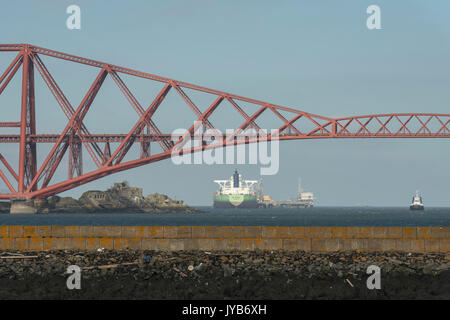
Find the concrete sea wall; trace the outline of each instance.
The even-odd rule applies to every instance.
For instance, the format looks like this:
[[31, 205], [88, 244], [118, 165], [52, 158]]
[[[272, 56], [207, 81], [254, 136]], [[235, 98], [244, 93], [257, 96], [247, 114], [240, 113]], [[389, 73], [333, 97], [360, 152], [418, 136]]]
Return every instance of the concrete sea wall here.
[[425, 252], [450, 252], [450, 227], [281, 227], [259, 226], [0, 226], [0, 250], [49, 250], [70, 249], [95, 250], [99, 248], [112, 249], [133, 249], [170, 251], [189, 250], [299, 250], [315, 252], [327, 252], [356, 250], [361, 252], [384, 251]]

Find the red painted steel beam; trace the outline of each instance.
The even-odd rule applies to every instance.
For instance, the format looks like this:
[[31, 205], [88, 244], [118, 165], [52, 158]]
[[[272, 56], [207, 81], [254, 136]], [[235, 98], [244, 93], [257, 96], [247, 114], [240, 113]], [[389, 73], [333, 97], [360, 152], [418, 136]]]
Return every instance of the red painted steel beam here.
[[[30, 198], [46, 197], [65, 191], [69, 190], [97, 179], [99, 179], [108, 175], [135, 168], [152, 163], [170, 158], [172, 153], [166, 152], [146, 158], [133, 161], [130, 161], [110, 167], [104, 167], [93, 172], [79, 177], [56, 184], [29, 194]], [[305, 136], [301, 137], [285, 136], [287, 137], [281, 136], [276, 140], [284, 141], [302, 139], [320, 139], [323, 137]], [[252, 143], [261, 142], [261, 139], [254, 139], [252, 140], [240, 140], [229, 142], [227, 145], [234, 144], [245, 143]], [[202, 148], [198, 146], [196, 151], [201, 151], [207, 148], [213, 148], [218, 146], [211, 145], [207, 145]], [[378, 136], [375, 138], [392, 138], [390, 137], [386, 137]], [[421, 138], [430, 138], [430, 136], [424, 136]], [[194, 152], [192, 149], [185, 152]], [[409, 138], [418, 138], [410, 136]], [[220, 145], [220, 147], [224, 147], [225, 145]], [[340, 138], [348, 138], [344, 136]], [[199, 147], [202, 150], [198, 150]]]
[[[375, 117], [377, 121], [381, 126], [380, 128], [377, 132], [377, 134], [383, 132], [387, 131], [389, 133], [393, 133], [386, 127], [390, 121], [394, 118], [394, 116], [390, 116], [384, 123], [378, 118], [380, 117]], [[397, 119], [398, 121], [398, 118]]]
[[[69, 122], [55, 144], [32, 181], [28, 190], [28, 192], [34, 187], [35, 187], [41, 176], [44, 171], [51, 174], [44, 179], [47, 183], [51, 179], [67, 148], [67, 146], [61, 147], [63, 140], [67, 135], [76, 134], [79, 129], [83, 119], [87, 112], [86, 109], [89, 108], [106, 76], [106, 72], [102, 69], [84, 98], [77, 109], [71, 117]], [[49, 170], [48, 165], [56, 166], [55, 168]], [[96, 165], [100, 166], [97, 160]], [[93, 159], [96, 159], [94, 156]]]
[[168, 83], [160, 92], [151, 104], [147, 109], [141, 116], [138, 122], [134, 126], [125, 139], [116, 150], [110, 158], [105, 164], [106, 167], [112, 164], [115, 159], [116, 164], [120, 163], [132, 145], [134, 139], [138, 136], [145, 125], [149, 121], [147, 121], [154, 113], [165, 97], [169, 91], [171, 86]]
[[268, 108], [268, 105], [265, 105], [263, 106], [251, 116], [250, 116], [248, 120], [247, 120], [238, 128], [227, 138], [225, 138], [225, 141], [230, 141], [230, 140], [235, 138], [236, 135], [240, 133], [247, 128], [250, 124], [250, 123], [254, 122], [257, 118], [259, 116]]
[[[245, 120], [249, 120], [249, 116], [247, 114], [233, 99], [228, 96], [226, 96], [227, 101], [229, 101], [238, 112], [243, 116]], [[250, 121], [250, 125], [257, 131], [259, 131], [261, 128], [252, 121]]]
[[[285, 125], [294, 130], [295, 133], [296, 131], [296, 134], [301, 135], [300, 131], [296, 130], [298, 129], [294, 127], [291, 122], [287, 121], [287, 119], [280, 114], [276, 109], [271, 106], [269, 106], [269, 107], [274, 114], [282, 120], [285, 124]], [[302, 115], [298, 115], [299, 118]], [[299, 119], [294, 120], [295, 121]], [[281, 132], [280, 129], [279, 132]], [[283, 129], [284, 131], [284, 128]]]
[[16, 191], [12, 185], [9, 181], [6, 176], [0, 168], [0, 177], [4, 182], [8, 188], [12, 193], [15, 193]]
[[19, 177], [18, 176], [14, 170], [11, 166], [3, 156], [4, 155], [0, 154], [0, 160], [7, 169], [17, 182], [19, 181]]
[[[69, 121], [75, 112], [74, 108], [72, 106], [42, 61], [35, 53], [33, 56], [33, 61], [35, 62], [39, 72], [58, 103]], [[100, 167], [100, 163], [99, 159], [104, 158], [101, 150], [95, 142], [91, 142], [91, 146], [87, 145], [83, 140], [83, 143], [88, 151], [89, 154], [97, 166]], [[104, 80], [105, 74], [104, 67], [100, 72], [97, 78], [87, 95], [88, 96], [93, 92], [96, 94]], [[81, 122], [81, 132], [78, 133], [82, 138], [86, 135], [90, 134], [86, 127]], [[95, 155], [94, 150], [96, 153]]]
[[[299, 119], [304, 115], [302, 114], [298, 114], [289, 121], [283, 125], [279, 128], [278, 129], [278, 134], [281, 134], [289, 125], [289, 127], [293, 127], [292, 124], [293, 123]], [[302, 133], [297, 130], [296, 129], [296, 133], [299, 135], [302, 135]]]
[[[331, 133], [326, 136], [320, 135], [324, 138], [339, 138], [343, 137], [362, 138], [374, 138], [387, 136], [401, 138], [412, 138], [416, 137], [429, 138], [445, 138], [450, 137], [450, 132], [440, 132], [444, 130], [441, 127], [436, 133], [427, 134], [410, 132], [406, 133], [401, 132], [393, 133], [389, 133], [377, 132], [369, 134], [356, 134], [350, 132], [346, 134], [342, 132], [333, 136]], [[125, 140], [127, 134], [108, 134], [104, 135], [100, 134], [92, 134], [94, 135], [84, 137], [88, 143], [89, 142], [94, 141], [100, 143], [104, 143], [108, 142], [113, 143], [119, 143]], [[162, 133], [158, 135], [148, 134], [140, 135], [136, 137], [135, 142], [155, 142], [159, 140], [171, 140], [172, 134]], [[59, 135], [45, 134], [30, 135], [29, 140], [38, 143], [48, 143], [53, 144], [58, 141]], [[20, 139], [20, 135], [0, 135], [0, 143], [19, 143]], [[303, 134], [299, 135], [290, 133], [290, 136], [302, 138], [308, 134]], [[288, 125], [284, 125], [277, 129], [281, 133]], [[80, 137], [74, 136], [72, 141], [81, 141]], [[302, 117], [302, 115], [297, 115], [293, 118], [297, 119]], [[69, 136], [67, 134], [63, 141], [69, 140]], [[190, 139], [197, 138], [193, 134]], [[205, 135], [205, 137], [210, 137], [213, 135]]]
[[[83, 141], [90, 142], [95, 142], [99, 143], [108, 142], [122, 142], [126, 138], [127, 134], [92, 134], [88, 136], [83, 136]], [[160, 133], [158, 134], [143, 134], [137, 137], [135, 141], [138, 142], [156, 142], [159, 140], [171, 140], [171, 134]], [[30, 135], [29, 140], [36, 143], [56, 143], [61, 135], [59, 134], [37, 134], [35, 135]], [[18, 143], [20, 140], [20, 135], [9, 134], [3, 135], [0, 134], [0, 143]], [[75, 135], [72, 138], [73, 141], [80, 142], [82, 141], [82, 137]], [[69, 140], [70, 136], [66, 135], [63, 140], [65, 142]]]
[[[131, 92], [117, 73], [109, 69], [109, 72], [116, 84], [137, 113], [140, 117], [144, 114], [144, 110], [140, 104]], [[150, 117], [145, 117], [144, 120], [146, 124], [150, 129], [154, 133], [161, 133], [157, 127], [151, 119], [151, 115]], [[152, 113], [153, 114], [156, 109], [165, 97], [169, 91], [172, 86], [167, 83], [161, 92], [166, 92], [162, 96], [158, 96], [160, 100], [155, 109]], [[162, 140], [158, 142], [163, 150], [168, 150], [170, 147], [166, 141]]]
[[[44, 168], [43, 181], [41, 188], [43, 188], [47, 187], [49, 183], [61, 162], [69, 146], [67, 143], [63, 145], [61, 143], [58, 147], [58, 152], [54, 154], [56, 156], [53, 156], [50, 160], [50, 166]], [[32, 192], [31, 187], [30, 190], [27, 192]]]
[[[138, 77], [166, 83], [171, 82], [181, 87], [216, 95], [231, 97], [230, 98], [258, 105], [270, 105], [280, 110], [296, 113], [303, 112], [298, 110], [264, 102], [259, 100], [247, 98], [242, 96], [237, 95], [192, 84], [163, 77], [131, 69], [109, 64], [102, 62], [77, 56], [60, 52], [31, 45], [27, 45], [32, 49], [33, 52], [64, 60], [87, 65], [94, 67], [102, 68], [106, 64], [114, 71]], [[0, 51], [18, 51], [10, 48], [21, 47], [25, 45], [5, 45], [3, 50], [0, 44]], [[331, 120], [330, 118], [310, 113], [305, 113], [311, 116], [324, 120]]]
[[15, 75], [22, 64], [22, 57], [23, 57], [21, 53], [19, 53], [13, 61], [0, 78], [0, 84], [2, 84], [0, 88], [0, 94], [1, 94], [14, 76]]
[[35, 134], [34, 85], [33, 64], [30, 58], [30, 50], [28, 44], [22, 48], [22, 91], [20, 125], [20, 135], [19, 158], [19, 171], [18, 192], [23, 193], [27, 185], [31, 180], [36, 168], [36, 153], [35, 146], [26, 141], [29, 134]]
[[203, 116], [201, 112], [188, 96], [176, 82], [172, 81], [172, 85], [182, 98], [183, 98], [186, 103], [193, 111], [196, 115], [199, 121], [202, 117], [204, 118], [200, 120], [210, 129], [214, 129], [213, 125], [208, 121], [208, 119]]
[[[171, 157], [171, 153], [170, 151], [151, 156], [147, 158], [130, 161], [109, 167], [104, 167], [93, 172], [73, 179], [62, 182], [30, 194], [31, 198], [40, 197], [46, 197], [56, 193], [63, 192], [97, 179], [104, 177], [108, 175], [135, 168], [148, 164], [167, 159]], [[271, 139], [266, 136], [264, 139], [254, 138], [252, 139], [248, 138], [240, 140], [230, 141], [225, 145], [220, 142], [216, 144], [197, 146], [188, 149], [184, 152], [189, 153], [200, 152], [209, 149], [233, 145], [254, 143], [264, 141], [270, 141]], [[287, 137], [280, 137], [276, 140], [293, 140], [299, 138]], [[304, 137], [307, 139], [313, 137]]]
[[16, 127], [20, 127], [21, 125], [21, 123], [19, 122], [0, 122], [0, 127], [7, 127], [11, 128]]
[[[203, 124], [209, 123], [210, 125], [209, 126], [210, 129], [214, 128], [214, 133], [218, 133], [216, 129], [208, 122], [208, 118], [217, 108], [224, 99], [222, 96], [219, 96], [208, 108], [204, 113], [200, 114], [199, 119], [198, 117], [197, 121], [202, 123]], [[186, 138], [189, 136], [192, 138], [194, 134], [195, 126], [195, 122], [189, 129], [178, 141], [174, 146], [174, 147], [178, 147], [184, 145], [184, 142], [186, 142]]]
[[[169, 158], [175, 144], [170, 134], [162, 133], [152, 118], [155, 112], [164, 100], [170, 88], [174, 88], [186, 104], [195, 113], [197, 120], [213, 131], [218, 132], [208, 119], [220, 108], [222, 101], [226, 99], [243, 116], [243, 123], [236, 123], [234, 132], [222, 140], [183, 149], [180, 153], [192, 153], [232, 145], [278, 140], [345, 138], [450, 138], [450, 115], [426, 113], [416, 114], [389, 114], [358, 116], [334, 119], [203, 87], [97, 61], [25, 44], [0, 45], [0, 51], [15, 51], [19, 53], [0, 78], [0, 94], [7, 86], [22, 65], [22, 98], [20, 122], [0, 122], [0, 127], [20, 127], [20, 134], [0, 135], [0, 143], [19, 143], [19, 175], [14, 171], [5, 160], [3, 163], [18, 182], [17, 190], [7, 180], [5, 174], [0, 171], [0, 177], [10, 189], [11, 194], [0, 194], [0, 199], [15, 197], [33, 198], [38, 197], [46, 197], [72, 188], [107, 175]], [[138, 114], [139, 119], [128, 134], [90, 134], [83, 121], [107, 74], [110, 74], [118, 87]], [[100, 73], [88, 91], [79, 107], [75, 111], [38, 55], [44, 55], [101, 69]], [[37, 134], [35, 120], [33, 68], [35, 66], [68, 119], [65, 129], [60, 134]], [[145, 111], [119, 76], [120, 73], [164, 83], [164, 88]], [[268, 109], [272, 111], [271, 115], [282, 120], [282, 124], [276, 136], [247, 133], [244, 139], [235, 140], [236, 135], [249, 127], [258, 131], [259, 127], [256, 122], [262, 113]], [[201, 113], [184, 89], [215, 95], [216, 99], [205, 112]], [[69, 162], [69, 176], [67, 180], [51, 185], [50, 180], [59, 166], [67, 149], [71, 151]], [[36, 145], [42, 143], [55, 143], [37, 173], [35, 163]], [[98, 169], [83, 174], [81, 170], [81, 144], [87, 149]], [[133, 144], [141, 142], [141, 152], [138, 158], [122, 162]], [[258, 110], [249, 117], [237, 103], [244, 102], [255, 105]], [[159, 154], [149, 155], [149, 149], [152, 142], [160, 143], [163, 151]], [[193, 126], [188, 122], [189, 130], [183, 138], [178, 140], [177, 144], [189, 135], [194, 139], [198, 139], [192, 132]], [[289, 112], [292, 116], [291, 121], [282, 115], [280, 111]], [[111, 154], [111, 146], [113, 142], [119, 143], [119, 147]], [[97, 144], [101, 142], [105, 144], [103, 151]], [[42, 178], [45, 180], [40, 187], [37, 182]]]

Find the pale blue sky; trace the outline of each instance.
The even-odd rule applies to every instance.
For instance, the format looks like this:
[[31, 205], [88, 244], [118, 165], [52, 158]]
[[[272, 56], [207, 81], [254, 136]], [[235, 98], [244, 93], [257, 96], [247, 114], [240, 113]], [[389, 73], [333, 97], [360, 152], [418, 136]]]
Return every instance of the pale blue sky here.
[[[450, 3], [446, 1], [322, 1], [215, 0], [189, 1], [81, 1], [3, 1], [0, 13], [0, 43], [29, 43], [181, 80], [331, 117], [394, 112], [426, 112], [449, 113], [450, 91]], [[298, 175], [302, 177], [304, 187], [317, 195], [317, 205], [408, 205], [415, 190], [421, 189], [426, 206], [450, 206], [450, 156], [449, 139], [373, 139], [369, 140], [334, 140], [281, 142], [280, 155], [280, 170], [277, 175], [264, 177], [265, 192], [277, 200], [295, 196]], [[78, 196], [87, 189], [104, 189], [115, 181], [128, 180], [131, 184], [143, 187], [145, 193], [161, 192], [196, 205], [210, 205], [216, 186], [211, 180], [228, 178], [236, 167], [249, 179], [259, 178], [259, 168], [253, 165], [237, 166], [175, 166], [167, 160], [104, 178], [64, 194]], [[134, 121], [135, 114], [111, 82], [106, 82], [95, 108], [86, 121], [92, 132], [122, 131]], [[68, 97], [76, 106], [98, 71], [48, 60], [44, 60]], [[65, 119], [41, 82], [37, 87], [38, 129], [40, 133], [57, 132]], [[1, 120], [14, 121], [20, 103], [15, 92], [6, 92], [0, 98]], [[374, 3], [381, 7], [382, 30], [369, 31], [366, 27], [366, 7]], [[81, 7], [82, 22], [81, 30], [67, 30], [66, 25], [66, 7], [74, 3]], [[148, 104], [156, 87], [124, 77], [144, 105]], [[159, 119], [162, 129], [183, 125], [184, 111], [176, 110], [178, 117], [172, 121]], [[0, 58], [0, 67], [3, 71], [11, 55]]]

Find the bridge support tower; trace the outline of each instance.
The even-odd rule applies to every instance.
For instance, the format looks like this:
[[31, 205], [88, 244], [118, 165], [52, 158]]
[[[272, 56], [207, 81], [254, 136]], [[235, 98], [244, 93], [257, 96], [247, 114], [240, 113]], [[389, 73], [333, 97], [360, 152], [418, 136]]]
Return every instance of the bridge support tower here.
[[10, 206], [10, 214], [35, 214], [37, 213], [37, 209], [35, 207], [34, 200], [22, 199], [11, 199]]

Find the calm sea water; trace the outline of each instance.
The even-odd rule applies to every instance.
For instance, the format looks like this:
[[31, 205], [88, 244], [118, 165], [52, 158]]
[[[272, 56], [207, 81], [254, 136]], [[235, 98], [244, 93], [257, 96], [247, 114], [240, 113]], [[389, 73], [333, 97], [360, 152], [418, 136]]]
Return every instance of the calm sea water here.
[[153, 225], [203, 225], [207, 226], [234, 225], [294, 226], [446, 226], [450, 226], [450, 208], [426, 208], [423, 212], [411, 211], [407, 208], [355, 207], [320, 207], [301, 209], [214, 209], [210, 207], [197, 207], [203, 212], [186, 214], [178, 213], [150, 213], [145, 214], [127, 213], [95, 214], [64, 214], [18, 215], [0, 214], [0, 225], [125, 225], [130, 226]]

